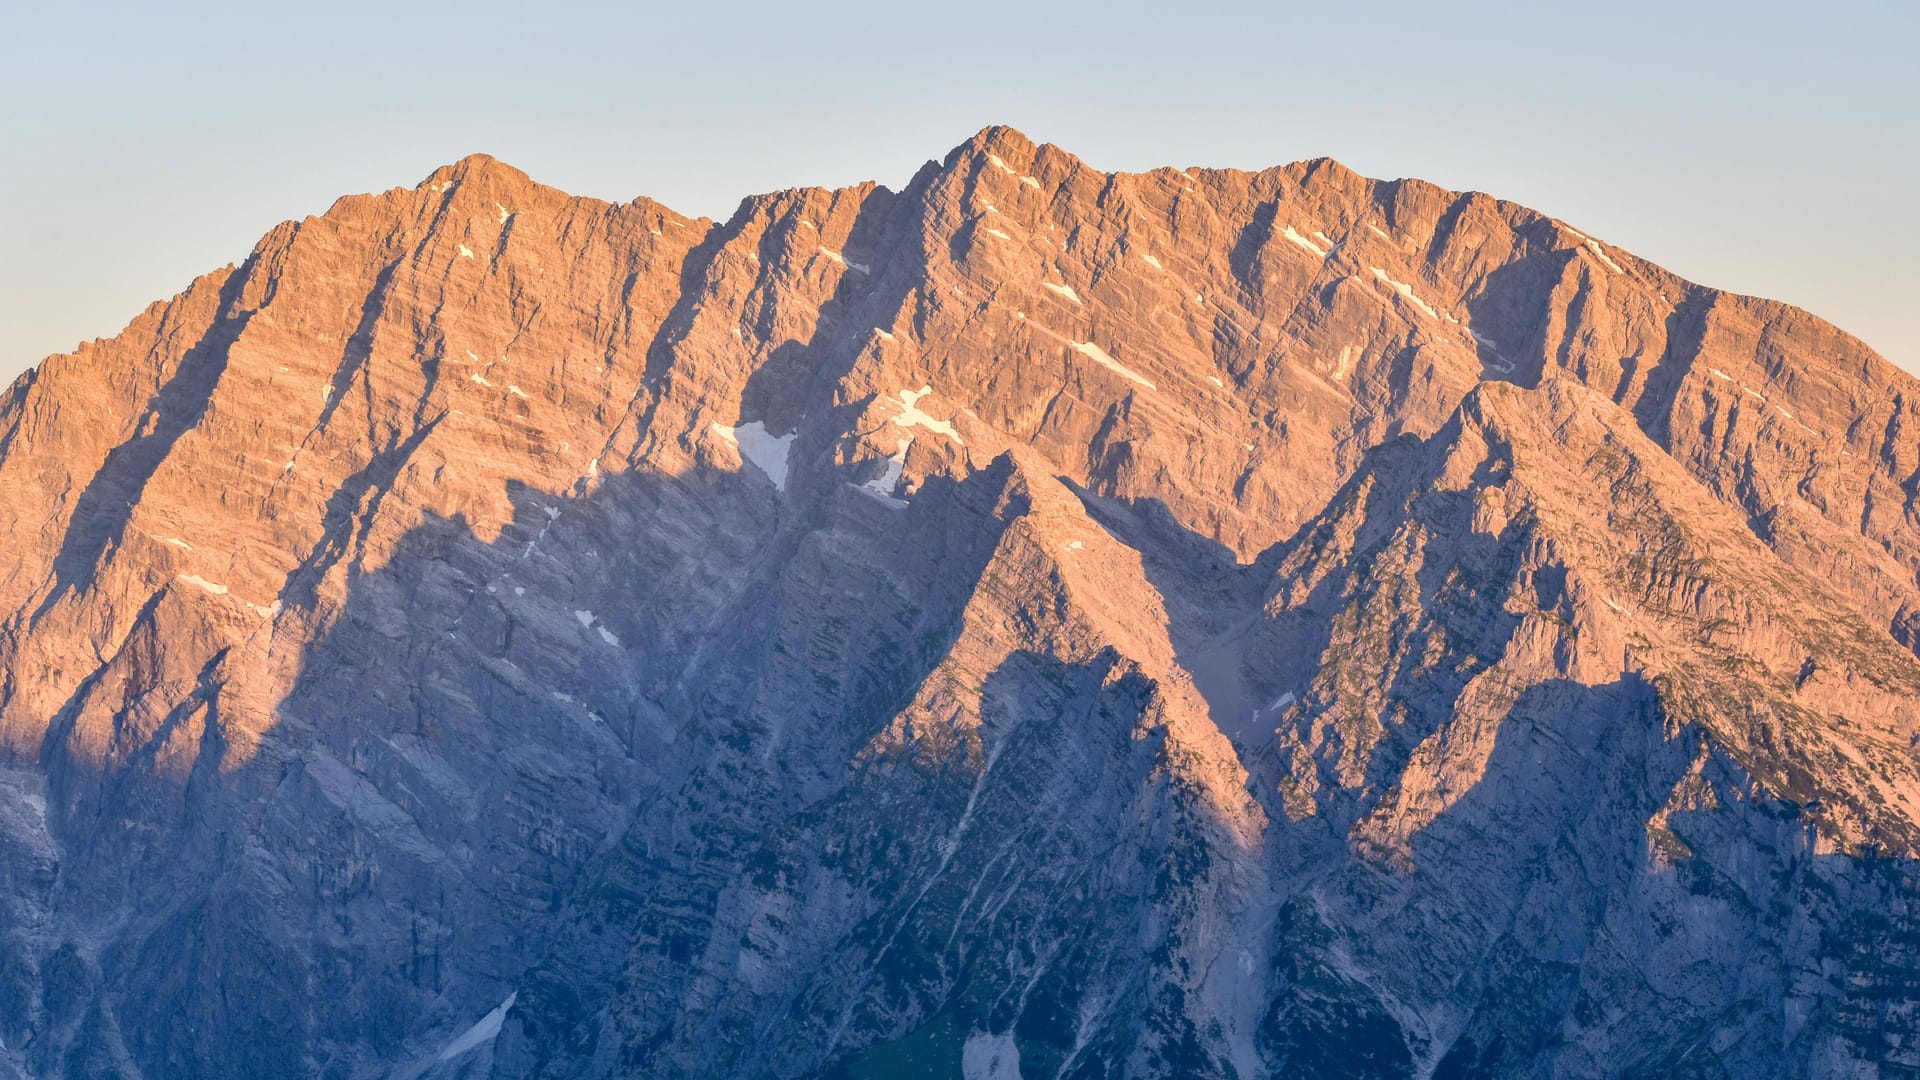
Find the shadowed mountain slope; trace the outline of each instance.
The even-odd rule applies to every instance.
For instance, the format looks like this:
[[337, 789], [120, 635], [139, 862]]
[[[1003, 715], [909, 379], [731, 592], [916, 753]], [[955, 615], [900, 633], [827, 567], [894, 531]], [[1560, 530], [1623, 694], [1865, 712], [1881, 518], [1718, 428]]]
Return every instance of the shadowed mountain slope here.
[[1199, 169], [1111, 175], [1007, 128], [988, 128], [895, 191], [875, 185], [750, 197], [724, 223], [565, 195], [483, 155], [270, 232], [243, 264], [204, 277], [112, 338], [45, 361], [0, 397], [0, 775], [0, 1075], [237, 1076], [1191, 1076], [1897, 1075], [1920, 1068], [1920, 928], [1912, 911], [1920, 818], [1920, 385], [1811, 314], [1698, 286], [1525, 207], [1313, 161], [1252, 173]]

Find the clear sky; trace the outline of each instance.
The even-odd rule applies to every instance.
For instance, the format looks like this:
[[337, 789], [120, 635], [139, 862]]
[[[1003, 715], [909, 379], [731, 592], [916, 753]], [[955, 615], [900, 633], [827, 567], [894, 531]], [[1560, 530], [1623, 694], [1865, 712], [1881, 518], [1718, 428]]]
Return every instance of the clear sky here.
[[200, 272], [238, 260], [278, 220], [322, 211], [337, 195], [415, 183], [439, 164], [483, 150], [569, 192], [619, 199], [646, 193], [688, 213], [726, 216], [744, 194], [803, 184], [903, 183], [918, 167], [990, 123], [1008, 123], [1110, 170], [1199, 164], [1254, 168], [1328, 154], [1371, 176], [1413, 176], [1527, 203], [1703, 283], [1787, 300], [1832, 320], [1910, 370], [1920, 370], [1920, 232], [1914, 201], [1920, 193], [1920, 2], [1696, 0], [1499, 3], [1126, 3], [556, 3], [21, 3], [0, 8], [0, 379], [86, 338], [113, 334], [150, 301], [171, 296]]

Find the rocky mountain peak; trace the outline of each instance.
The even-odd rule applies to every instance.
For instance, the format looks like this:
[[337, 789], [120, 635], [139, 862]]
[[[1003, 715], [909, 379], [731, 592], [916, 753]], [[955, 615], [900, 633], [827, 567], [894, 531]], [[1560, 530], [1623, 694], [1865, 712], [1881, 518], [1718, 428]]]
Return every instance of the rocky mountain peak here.
[[795, 189], [746, 198], [725, 222], [566, 194], [482, 154], [270, 231], [242, 265], [206, 275], [111, 339], [46, 361], [0, 397], [0, 666], [0, 1075], [882, 1075], [908, 1068], [1029, 1075], [1853, 1074], [1914, 1068], [1911, 885], [1920, 830], [1920, 518], [1914, 382], [1808, 313], [1694, 284], [1549, 216], [1481, 194], [1362, 177], [1328, 158], [1278, 167], [1108, 173], [1007, 127], [988, 127], [900, 188]]
[[475, 152], [436, 169], [418, 186], [422, 187], [471, 181], [477, 183], [495, 183], [506, 189], [524, 189], [534, 186], [534, 182], [524, 172], [485, 153]]
[[[976, 159], [991, 155], [1007, 161], [1031, 165], [1043, 148], [1024, 133], [1013, 127], [1004, 125], [990, 125], [981, 129], [970, 138], [957, 146], [945, 158], [950, 162], [961, 159]], [[1050, 146], [1043, 149], [1061, 153]]]

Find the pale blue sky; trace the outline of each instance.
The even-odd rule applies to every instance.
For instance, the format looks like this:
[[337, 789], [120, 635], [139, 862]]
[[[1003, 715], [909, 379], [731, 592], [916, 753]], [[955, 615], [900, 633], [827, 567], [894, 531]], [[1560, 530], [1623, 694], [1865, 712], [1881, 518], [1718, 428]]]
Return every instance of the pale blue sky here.
[[201, 272], [240, 259], [275, 222], [323, 210], [337, 195], [415, 183], [438, 164], [483, 150], [571, 192], [617, 199], [646, 193], [688, 213], [726, 216], [743, 194], [802, 184], [903, 183], [917, 167], [990, 123], [1008, 123], [1110, 170], [1176, 164], [1257, 167], [1328, 154], [1371, 176], [1413, 176], [1522, 201], [1703, 283], [1784, 299], [1831, 319], [1909, 369], [1920, 369], [1915, 173], [1920, 172], [1920, 3], [1847, 2], [1348, 3], [856, 4], [410, 4], [22, 4], [0, 9], [0, 379], [85, 338], [112, 335], [150, 301], [170, 296]]

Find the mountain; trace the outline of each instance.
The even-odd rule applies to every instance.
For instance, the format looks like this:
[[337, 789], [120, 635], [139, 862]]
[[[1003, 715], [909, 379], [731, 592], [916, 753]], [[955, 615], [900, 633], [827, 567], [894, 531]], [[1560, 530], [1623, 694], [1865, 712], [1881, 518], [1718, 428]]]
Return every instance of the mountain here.
[[1370, 181], [1327, 159], [1267, 170], [1106, 173], [1008, 128], [987, 128], [902, 188], [799, 189], [746, 199], [725, 223], [565, 195], [483, 155], [270, 231], [249, 257], [140, 314], [120, 335], [41, 362], [0, 398], [0, 731], [0, 1076], [279, 1077], [1899, 1076], [1920, 1070], [1920, 383], [1804, 311], [1701, 287], [1528, 208], [1412, 180]]

